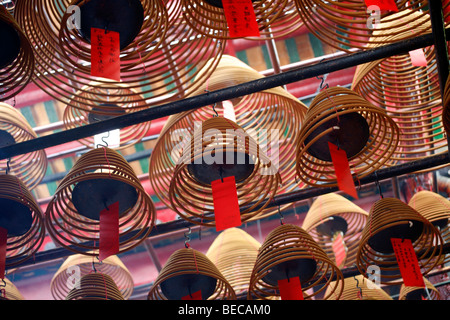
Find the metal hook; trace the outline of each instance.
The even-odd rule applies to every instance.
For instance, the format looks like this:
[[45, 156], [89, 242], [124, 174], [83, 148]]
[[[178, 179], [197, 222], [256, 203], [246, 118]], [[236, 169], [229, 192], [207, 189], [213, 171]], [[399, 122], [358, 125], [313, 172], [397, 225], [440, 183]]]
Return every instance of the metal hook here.
[[188, 231], [187, 235], [186, 233], [184, 233], [185, 241], [185, 247], [188, 248], [189, 248], [189, 243], [191, 239], [189, 236], [191, 233], [192, 232], [190, 227], [188, 227]]
[[[217, 103], [215, 101], [212, 107], [213, 110], [215, 114], [214, 117], [218, 117], [219, 115], [215, 108], [216, 108]], [[203, 90], [208, 94], [210, 91], [207, 89]]]
[[11, 158], [8, 158], [6, 164], [6, 174], [9, 174], [10, 170], [10, 166]]
[[284, 221], [283, 223], [284, 217], [281, 212], [280, 207], [279, 205], [278, 207], [278, 213], [280, 217], [280, 224], [283, 225], [284, 225]]
[[376, 184], [381, 198], [383, 198], [383, 196], [381, 188], [378, 177], [376, 170], [374, 173], [375, 175], [376, 180], [375, 182]]
[[362, 296], [362, 289], [359, 285], [359, 280], [355, 277], [357, 276], [353, 276], [353, 277], [356, 282], [356, 288], [358, 289], [359, 293], [359, 298], [363, 297]]

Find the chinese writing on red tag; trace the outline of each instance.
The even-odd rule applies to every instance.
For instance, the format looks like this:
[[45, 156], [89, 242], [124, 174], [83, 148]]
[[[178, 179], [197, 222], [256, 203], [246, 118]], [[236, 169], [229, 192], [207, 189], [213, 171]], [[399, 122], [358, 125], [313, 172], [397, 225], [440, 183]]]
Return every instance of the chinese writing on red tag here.
[[103, 30], [105, 29], [91, 28], [91, 75], [93, 76], [105, 78], [117, 81], [120, 81], [120, 34], [117, 32]]
[[240, 211], [236, 187], [235, 177], [233, 176], [223, 178], [223, 183], [220, 179], [211, 182], [216, 227], [216, 231], [219, 231], [234, 227], [240, 226], [242, 223], [240, 215]]
[[392, 248], [393, 246], [394, 251], [405, 286], [416, 287], [426, 287], [419, 267], [418, 260], [410, 239], [405, 239], [391, 238]]
[[230, 37], [248, 37], [255, 36], [259, 38], [260, 34], [256, 17], [251, 0], [222, 0], [222, 3], [229, 31]]

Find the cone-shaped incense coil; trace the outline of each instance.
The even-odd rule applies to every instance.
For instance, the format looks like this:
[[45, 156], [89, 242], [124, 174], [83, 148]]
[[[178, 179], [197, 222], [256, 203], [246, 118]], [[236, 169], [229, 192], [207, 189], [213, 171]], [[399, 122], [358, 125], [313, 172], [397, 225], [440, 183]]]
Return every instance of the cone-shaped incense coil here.
[[[341, 268], [345, 266], [349, 267], [354, 265], [357, 251], [362, 230], [366, 224], [369, 214], [364, 210], [346, 198], [336, 193], [329, 193], [331, 194], [322, 195], [316, 198], [304, 219], [302, 228], [309, 233], [327, 254]], [[342, 239], [342, 246], [346, 249], [345, 258], [340, 264], [336, 260], [336, 255], [339, 254], [334, 244]]]
[[211, 182], [233, 175], [236, 182], [237, 195], [240, 206], [249, 205], [247, 209], [239, 210], [242, 223], [257, 216], [270, 203], [277, 191], [280, 181], [280, 176], [268, 157], [262, 152], [255, 140], [233, 121], [222, 117], [213, 117], [203, 122], [200, 129], [196, 130], [192, 139], [184, 147], [186, 151], [175, 168], [170, 185], [169, 194], [171, 206], [182, 218], [197, 224], [212, 226], [216, 224], [215, 217], [209, 214], [214, 208]]
[[[120, 40], [120, 81], [114, 80], [115, 84], [120, 83], [133, 91], [128, 93], [133, 101], [138, 101], [153, 106], [185, 97], [187, 90], [196, 87], [207, 79], [223, 53], [225, 45], [219, 44], [214, 39], [202, 36], [190, 26], [183, 15], [183, 8], [180, 1], [141, 0], [109, 1], [107, 7], [104, 0], [63, 0], [56, 2], [52, 0], [28, 0], [16, 4], [15, 13], [16, 19], [31, 43], [36, 52], [35, 76], [33, 80], [37, 86], [54, 98], [75, 108], [87, 103], [86, 107], [94, 107], [108, 102], [109, 95], [105, 90], [90, 101], [84, 98], [83, 89], [94, 80], [103, 88], [114, 90], [115, 86], [108, 78], [91, 76], [91, 27], [118, 32]], [[202, 69], [210, 59], [214, 60], [203, 78], [196, 78], [198, 70]]]
[[71, 290], [69, 292], [65, 299], [66, 300], [125, 300], [113, 279], [109, 275], [100, 273], [92, 273], [82, 276], [81, 279], [75, 285], [75, 287]]
[[[299, 278], [304, 299], [310, 299], [317, 295], [322, 293], [331, 283], [332, 278], [338, 283], [343, 282], [343, 276], [340, 270], [307, 232], [297, 226], [289, 224], [283, 224], [272, 231], [265, 240], [260, 249], [253, 269], [248, 292], [248, 299], [271, 299], [276, 296], [280, 296], [278, 284], [280, 280], [297, 277]], [[333, 296], [340, 297], [343, 286], [339, 289], [335, 283], [328, 294], [323, 296], [324, 301]], [[321, 289], [314, 291], [308, 290], [320, 284]]]
[[[447, 151], [447, 141], [444, 135], [443, 118], [441, 116], [443, 112], [437, 68], [433, 46], [419, 49], [427, 61], [425, 66], [413, 64], [412, 53], [397, 55], [359, 65], [356, 70], [352, 84], [352, 89], [376, 106], [385, 109], [387, 114], [395, 121], [400, 129], [399, 143], [391, 157], [392, 161], [386, 164], [391, 165], [400, 162], [419, 160], [431, 155]], [[431, 25], [427, 17], [420, 17], [419, 13], [410, 14], [415, 20], [414, 24], [405, 24], [394, 35], [389, 31], [376, 30], [376, 33], [393, 42], [407, 39], [411, 33], [421, 33], [430, 29]], [[381, 44], [373, 44], [371, 48], [377, 47]], [[397, 22], [393, 22], [389, 25], [393, 26]]]
[[423, 279], [426, 287], [415, 287], [405, 286], [403, 283], [401, 286], [398, 300], [440, 300], [441, 298], [440, 292], [437, 289], [429, 280], [424, 277]]
[[12, 175], [0, 174], [0, 227], [6, 230], [7, 234], [6, 249], [6, 258], [5, 267], [8, 268], [16, 266], [31, 258], [40, 248], [44, 240], [46, 234], [44, 216], [39, 205], [31, 193], [19, 178]]
[[[3, 172], [7, 171], [21, 179], [27, 188], [32, 189], [40, 183], [46, 173], [48, 163], [45, 150], [37, 150], [12, 157], [11, 159], [6, 159], [0, 160], [0, 170]], [[19, 110], [8, 104], [0, 102], [0, 146], [4, 147], [10, 145], [23, 142], [37, 138], [37, 135], [26, 119]]]
[[55, 300], [64, 300], [70, 291], [76, 284], [76, 280], [86, 275], [95, 271], [110, 276], [117, 285], [124, 299], [127, 300], [131, 295], [134, 289], [134, 282], [131, 274], [119, 257], [115, 255], [107, 257], [99, 263], [96, 257], [79, 254], [75, 254], [67, 258], [54, 275], [50, 284], [51, 293]]
[[31, 80], [34, 74], [35, 64], [35, 56], [30, 42], [26, 35], [11, 13], [7, 9], [4, 5], [0, 5], [0, 27], [4, 44], [0, 61], [0, 81], [1, 85], [0, 94], [0, 101], [5, 101], [12, 98], [22, 91]]
[[[113, 82], [104, 84], [93, 82], [91, 86], [87, 86], [75, 94], [76, 98], [73, 102], [69, 102], [64, 111], [63, 120], [65, 129], [71, 129], [116, 117], [134, 112], [143, 110], [149, 108], [145, 102], [134, 89], [128, 88], [122, 84]], [[139, 142], [147, 134], [151, 124], [150, 120], [142, 123], [136, 124], [125, 128], [119, 129], [119, 140], [115, 146], [107, 145], [106, 146], [110, 132], [102, 134], [105, 138], [106, 143], [100, 139], [97, 144], [118, 150], [131, 146]], [[77, 141], [90, 148], [94, 148], [98, 147], [94, 137], [86, 137]], [[103, 95], [110, 95], [106, 102], [94, 105], [97, 97]]]
[[428, 1], [424, 0], [419, 0], [414, 3], [414, 9], [405, 1], [393, 1], [399, 12], [381, 9], [377, 6], [367, 6], [364, 1], [334, 1], [332, 2], [320, 0], [296, 0], [297, 10], [305, 26], [318, 38], [325, 43], [338, 49], [349, 52], [353, 49], [365, 49], [374, 44], [379, 45], [386, 45], [393, 42], [386, 39], [376, 33], [395, 35], [404, 29], [408, 30], [407, 38], [412, 38], [432, 31], [429, 25], [426, 30], [420, 30], [416, 27], [421, 24], [418, 19], [425, 20], [429, 20], [428, 5]]
[[230, 228], [221, 232], [215, 239], [205, 254], [219, 270], [228, 281], [237, 295], [247, 290], [254, 264], [257, 256], [260, 243], [254, 238], [242, 229], [236, 228]]
[[417, 257], [421, 271], [424, 276], [430, 272], [436, 265], [441, 257], [443, 241], [439, 231], [426, 219], [410, 206], [398, 199], [394, 198], [383, 198], [374, 203], [369, 214], [369, 219], [362, 233], [360, 244], [356, 260], [357, 267], [362, 274], [366, 274], [369, 267], [376, 264], [380, 269], [380, 283], [401, 284], [403, 280], [391, 240], [392, 238], [399, 239], [410, 239]]
[[328, 144], [332, 143], [346, 152], [351, 172], [354, 177], [358, 179], [366, 176], [382, 167], [391, 160], [391, 156], [397, 147], [399, 136], [399, 130], [395, 122], [387, 115], [385, 110], [370, 103], [357, 93], [349, 89], [341, 87], [332, 87], [322, 91], [312, 101], [304, 120], [304, 124], [297, 138], [296, 160], [296, 169], [298, 177], [307, 184], [317, 187], [330, 186], [337, 186], [336, 174]]
[[131, 167], [119, 153], [109, 148], [100, 148], [89, 151], [81, 156], [60, 183], [46, 210], [46, 224], [49, 234], [56, 243], [74, 252], [94, 256], [98, 254], [100, 235], [100, 213], [118, 202], [119, 210], [118, 228], [119, 244], [119, 250], [118, 254], [133, 248], [142, 242], [151, 231], [154, 224], [156, 214], [154, 205], [151, 199], [143, 188], [138, 178]]
[[25, 300], [25, 299], [16, 286], [11, 281], [6, 278], [0, 280], [0, 300]]
[[[257, 25], [259, 30], [260, 36], [250, 36], [244, 38], [248, 40], [258, 40], [278, 38], [286, 36], [302, 27], [302, 23], [296, 11], [294, 2], [283, 0], [263, 0], [261, 1], [252, 1], [253, 5], [251, 9], [254, 10]], [[206, 1], [192, 0], [183, 0], [182, 3], [185, 9], [184, 14], [192, 27], [204, 36], [219, 39], [230, 39], [234, 38], [229, 33], [229, 27], [221, 0], [210, 0]]]
[[160, 272], [148, 294], [148, 300], [178, 300], [189, 299], [194, 300], [197, 296], [204, 300], [235, 300], [236, 296], [234, 290], [215, 265], [203, 253], [191, 248], [184, 248], [176, 251], [171, 255]]

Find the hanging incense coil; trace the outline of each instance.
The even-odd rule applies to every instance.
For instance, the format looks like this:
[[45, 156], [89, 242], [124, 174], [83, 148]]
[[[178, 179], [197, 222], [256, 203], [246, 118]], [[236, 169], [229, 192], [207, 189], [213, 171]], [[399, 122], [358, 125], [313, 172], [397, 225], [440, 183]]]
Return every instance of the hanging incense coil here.
[[423, 278], [426, 287], [415, 287], [405, 286], [403, 283], [401, 286], [398, 300], [441, 300], [441, 296], [440, 293], [434, 285], [427, 279]]
[[[287, 224], [283, 224], [269, 233], [262, 245], [259, 251], [252, 273], [247, 298], [250, 299], [264, 299], [279, 296], [278, 281], [283, 279], [299, 277], [303, 294], [305, 300], [310, 299], [319, 294], [323, 293], [327, 287], [331, 285], [329, 292], [322, 297], [325, 301], [333, 296], [339, 298], [342, 293], [343, 286], [336, 285], [343, 282], [343, 276], [340, 270], [307, 232], [298, 226]], [[321, 288], [315, 291], [308, 290], [320, 284]], [[332, 285], [332, 280], [337, 282]]]
[[83, 276], [75, 286], [66, 296], [65, 300], [125, 300], [113, 279], [109, 275], [100, 273], [91, 273]]
[[396, 124], [386, 113], [383, 109], [373, 105], [352, 90], [341, 87], [334, 87], [325, 89], [316, 96], [311, 103], [304, 120], [304, 125], [301, 129], [297, 140], [296, 161], [296, 169], [298, 177], [304, 182], [315, 187], [333, 186], [337, 185], [335, 169], [330, 154], [328, 143], [336, 144], [338, 148], [343, 149], [346, 153], [353, 176], [358, 179], [362, 178], [379, 169], [391, 161], [391, 155], [395, 152], [398, 142], [399, 130]]
[[[8, 172], [15, 176], [20, 178], [28, 189], [32, 189], [40, 183], [46, 173], [48, 163], [45, 150], [38, 150], [15, 156], [10, 159], [6, 159], [0, 160], [0, 170], [3, 172]], [[3, 147], [37, 138], [37, 135], [26, 119], [19, 110], [5, 103], [0, 103], [0, 147]]]
[[50, 286], [51, 294], [55, 300], [64, 300], [69, 293], [69, 291], [75, 287], [77, 283], [74, 281], [70, 282], [70, 280], [80, 279], [85, 275], [95, 272], [107, 275], [113, 280], [122, 295], [123, 299], [127, 300], [131, 295], [134, 289], [134, 283], [132, 275], [117, 255], [110, 256], [98, 263], [95, 257], [90, 257], [83, 254], [76, 254], [68, 257], [60, 267], [51, 280]]
[[[281, 178], [277, 193], [282, 194], [303, 186], [295, 181], [295, 141], [303, 122], [307, 107], [296, 98], [280, 87], [270, 89], [226, 101], [170, 116], [163, 129], [153, 149], [149, 165], [149, 180], [156, 195], [167, 207], [172, 207], [169, 197], [169, 190], [175, 168], [183, 154], [183, 145], [189, 142], [199, 124], [217, 115], [222, 116], [236, 123], [258, 143], [260, 149], [267, 153], [270, 157]], [[187, 96], [192, 97], [209, 91], [218, 90], [245, 82], [262, 78], [263, 76], [256, 71], [234, 57], [226, 55], [221, 58], [219, 64], [209, 79], [197, 90], [191, 91]], [[259, 217], [267, 216], [273, 214], [277, 210], [265, 209]], [[201, 77], [207, 72], [208, 68], [201, 70], [199, 76]]]
[[228, 281], [237, 295], [241, 294], [247, 291], [254, 264], [260, 247], [260, 243], [248, 233], [241, 229], [237, 228], [230, 228], [221, 232], [215, 239], [206, 253], [206, 255]]
[[[450, 227], [449, 223], [450, 215], [450, 201], [439, 194], [431, 191], [423, 190], [414, 194], [411, 198], [408, 204], [434, 225], [439, 231], [443, 239], [444, 243], [450, 243]], [[449, 261], [450, 255], [447, 254], [442, 258], [446, 260], [439, 263], [447, 263], [444, 261]]]
[[[120, 38], [120, 82], [134, 92], [133, 101], [153, 106], [183, 98], [187, 90], [200, 85], [193, 81], [199, 69], [203, 67], [209, 59], [218, 60], [226, 47], [213, 39], [200, 36], [183, 18], [180, 1], [140, 0], [121, 1], [91, 0], [61, 0], [56, 3], [52, 0], [32, 0], [17, 3], [15, 11], [18, 22], [36, 50], [35, 84], [50, 96], [75, 108], [80, 107], [91, 108], [108, 102], [108, 94], [97, 95], [88, 105], [84, 105], [83, 89], [95, 80], [104, 89], [108, 87], [113, 91], [118, 81], [112, 82], [108, 79], [91, 76], [91, 54], [90, 33], [91, 27], [119, 32]], [[212, 71], [218, 62], [209, 65]], [[207, 79], [207, 75], [197, 81], [203, 82]], [[80, 25], [76, 24], [79, 16]], [[81, 94], [80, 98], [74, 94]]]
[[100, 229], [99, 213], [115, 203], [119, 202], [119, 250], [116, 254], [132, 249], [141, 243], [150, 233], [155, 221], [155, 206], [141, 184], [131, 167], [119, 153], [109, 148], [98, 148], [83, 154], [76, 162], [67, 175], [63, 178], [48, 205], [46, 212], [46, 225], [49, 233], [55, 243], [74, 252], [91, 256], [98, 256]]
[[[393, 300], [393, 298], [385, 291], [380, 287], [370, 280], [361, 275], [357, 275], [353, 277], [349, 277], [345, 278], [343, 284], [344, 288], [341, 297], [338, 299], [334, 299], [337, 300]], [[332, 295], [331, 294], [330, 300], [334, 300]]]
[[[69, 103], [64, 111], [63, 120], [65, 129], [70, 129], [109, 119], [111, 118], [146, 109], [147, 105], [139, 97], [134, 90], [129, 89], [125, 86], [118, 83], [112, 85], [116, 89], [107, 88], [103, 89], [103, 84], [92, 83], [90, 88], [83, 88], [79, 93], [75, 94], [75, 101]], [[119, 150], [130, 146], [140, 141], [148, 132], [151, 122], [147, 121], [126, 128], [120, 129], [120, 143], [116, 146], [106, 145], [111, 149]], [[96, 142], [93, 136], [77, 140], [90, 148], [97, 148]], [[109, 93], [109, 99], [106, 103], [91, 107], [92, 101], [97, 101], [96, 96], [101, 96]], [[73, 107], [76, 103], [79, 107]], [[101, 145], [105, 145], [102, 141]]]
[[369, 214], [369, 219], [362, 233], [360, 244], [356, 260], [356, 265], [361, 274], [365, 275], [368, 268], [373, 265], [380, 267], [379, 284], [389, 284], [393, 285], [402, 283], [403, 281], [391, 241], [392, 238], [405, 239], [411, 240], [413, 248], [416, 253], [423, 277], [427, 275], [438, 263], [441, 257], [443, 241], [439, 231], [426, 219], [410, 206], [398, 199], [394, 198], [382, 198], [374, 203]]
[[[356, 255], [359, 245], [360, 235], [366, 224], [369, 213], [339, 194], [329, 193], [316, 198], [306, 215], [302, 225], [302, 228], [309, 233], [316, 242], [340, 268], [354, 266]], [[341, 245], [345, 250], [345, 259], [338, 263], [336, 256], [338, 251], [335, 245], [337, 241], [342, 241]]]
[[193, 299], [195, 294], [200, 291], [201, 300], [235, 300], [236, 296], [232, 287], [213, 263], [203, 253], [191, 248], [184, 248], [176, 251], [171, 255], [155, 280], [148, 294], [148, 300], [172, 300]]
[[[295, 3], [283, 0], [265, 0], [261, 1], [252, 1], [252, 9], [255, 14], [260, 36], [249, 36], [244, 38], [250, 40], [274, 39], [286, 36], [303, 26], [296, 11]], [[229, 28], [223, 6], [221, 0], [209, 0], [205, 1], [195, 0], [183, 0], [182, 2], [184, 9], [184, 15], [191, 26], [201, 34], [205, 36], [225, 40], [235, 38], [229, 35]]]
[[0, 227], [4, 228], [7, 232], [6, 251], [6, 258], [5, 267], [9, 268], [17, 266], [29, 259], [38, 251], [44, 240], [45, 232], [44, 217], [40, 207], [29, 190], [20, 179], [12, 175], [0, 174]]
[[[381, 45], [392, 43], [375, 32], [393, 35], [395, 36], [401, 28], [410, 28], [407, 38], [411, 38], [431, 32], [431, 26], [424, 30], [417, 30], [418, 19], [425, 19], [429, 20], [428, 5], [428, 1], [424, 0], [416, 1], [412, 7], [406, 0], [395, 1], [398, 12], [384, 10], [380, 11], [367, 6], [364, 1], [335, 1], [331, 2], [320, 0], [296, 0], [297, 10], [304, 24], [308, 30], [323, 42], [331, 46], [340, 50], [350, 52], [352, 48], [361, 49], [365, 49], [374, 44]], [[386, 26], [383, 22], [390, 24]]]
[[0, 5], [0, 30], [3, 43], [0, 55], [0, 101], [5, 101], [15, 96], [24, 89], [31, 80], [34, 74], [35, 60], [34, 53], [29, 40], [13, 16], [4, 5]]
[[0, 300], [25, 300], [25, 299], [21, 293], [15, 285], [11, 281], [6, 278], [0, 280]]
[[173, 208], [181, 218], [200, 225], [216, 226], [215, 216], [207, 214], [214, 209], [214, 204], [211, 185], [213, 181], [233, 176], [236, 182], [236, 187], [239, 206], [250, 206], [240, 211], [241, 223], [254, 218], [270, 203], [275, 195], [280, 181], [280, 177], [270, 160], [259, 148], [253, 138], [234, 122], [222, 117], [213, 117], [203, 122], [200, 130], [196, 130], [190, 143], [185, 146], [186, 150], [175, 168], [169, 190], [169, 198]]
[[[426, 66], [414, 66], [409, 53], [397, 55], [357, 66], [352, 84], [352, 89], [376, 106], [383, 108], [390, 117], [396, 122], [400, 129], [400, 138], [398, 146], [392, 156], [392, 164], [410, 161], [418, 160], [431, 155], [446, 152], [447, 148], [447, 143], [441, 117], [443, 111], [434, 47], [426, 47], [421, 49], [427, 62]], [[390, 41], [400, 41], [408, 38], [412, 30], [419, 32], [425, 32], [431, 28], [427, 18], [411, 14], [418, 21], [414, 24], [407, 24], [394, 35], [377, 31], [381, 36]], [[369, 47], [374, 48], [380, 46], [375, 44]], [[393, 27], [394, 23], [385, 25]]]

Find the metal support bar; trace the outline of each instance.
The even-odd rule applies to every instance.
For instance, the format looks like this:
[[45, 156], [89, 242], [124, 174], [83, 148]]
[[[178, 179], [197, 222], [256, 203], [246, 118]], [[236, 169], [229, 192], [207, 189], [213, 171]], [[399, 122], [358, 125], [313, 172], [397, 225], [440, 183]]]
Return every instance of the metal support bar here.
[[[403, 54], [415, 49], [433, 45], [433, 34], [424, 35], [372, 49], [357, 52], [341, 57], [323, 61], [317, 64], [269, 76], [256, 80], [176, 101], [139, 111], [83, 126], [22, 142], [0, 148], [0, 160], [10, 158], [22, 154], [43, 149], [88, 137], [107, 131], [126, 127], [198, 108], [254, 93], [332, 72], [349, 68], [368, 62], [385, 58], [394, 55]], [[450, 32], [449, 28], [446, 32]]]

